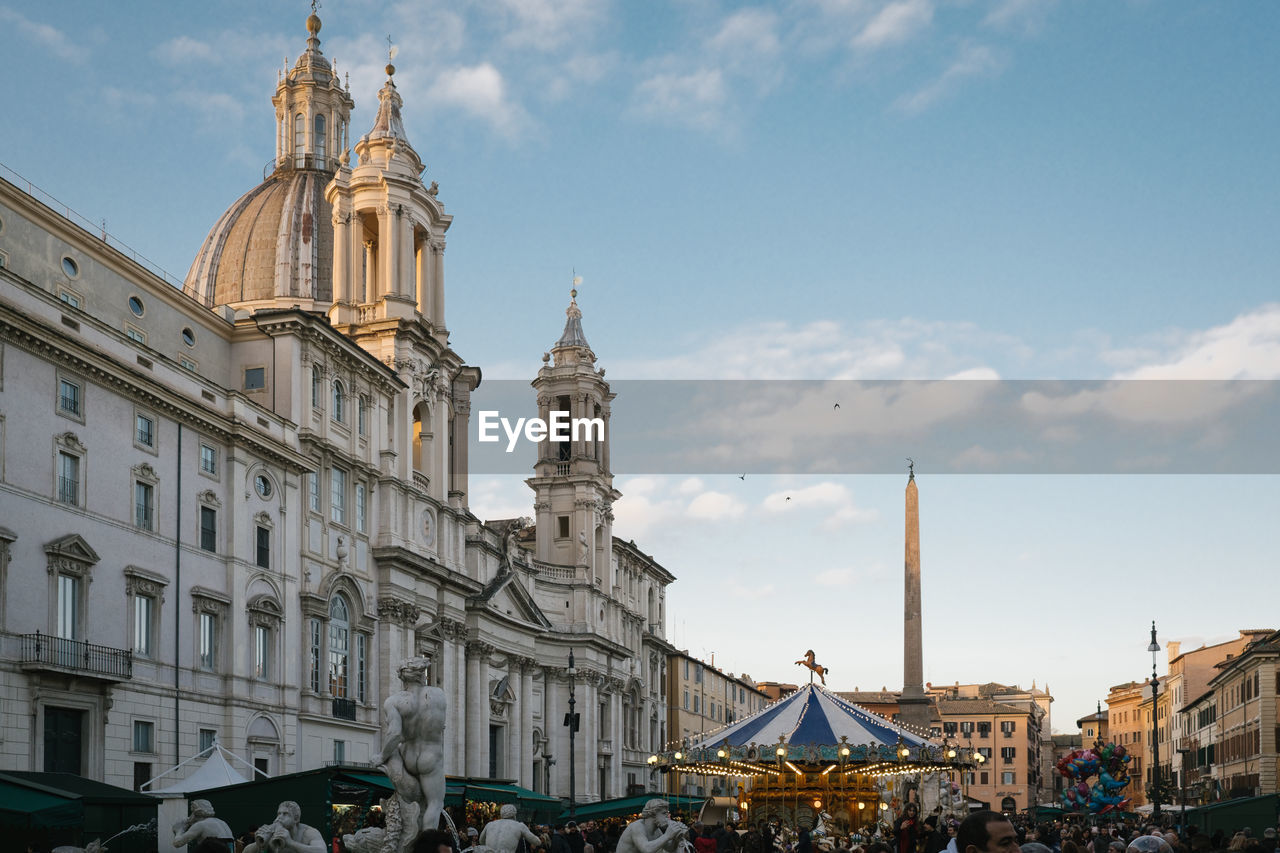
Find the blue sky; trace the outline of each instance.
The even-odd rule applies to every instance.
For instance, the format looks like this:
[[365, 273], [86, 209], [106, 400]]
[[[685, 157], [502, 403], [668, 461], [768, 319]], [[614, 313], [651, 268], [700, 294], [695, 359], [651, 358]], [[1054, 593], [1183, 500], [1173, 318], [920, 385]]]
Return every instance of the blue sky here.
[[[324, 3], [322, 49], [350, 74], [357, 134], [370, 124], [390, 32], [408, 132], [454, 221], [445, 261], [453, 346], [488, 377], [527, 378], [560, 330], [571, 268], [583, 275], [584, 328], [611, 377], [752, 378], [1275, 378], [1280, 377], [1280, 86], [1280, 7], [1273, 3], [1007, 0], [808, 0], [756, 5], [695, 0], [645, 3], [531, 0], [389, 3]], [[936, 680], [1048, 681], [1060, 698], [1054, 726], [1068, 727], [1107, 685], [1143, 674], [1148, 620], [1169, 620], [1162, 636], [1218, 638], [1273, 618], [1248, 591], [1261, 571], [1276, 570], [1278, 489], [1273, 477], [933, 477], [920, 459], [925, 544], [926, 632], [955, 642], [927, 644], [926, 672]], [[216, 216], [259, 180], [273, 150], [271, 95], [279, 68], [303, 49], [305, 3], [9, 3], [0, 5], [0, 53], [11, 73], [0, 160], [181, 278]], [[681, 577], [672, 591], [672, 629], [680, 645], [761, 678], [787, 678], [797, 653], [753, 627], [768, 624], [819, 650], [843, 687], [894, 684], [900, 620], [901, 478], [766, 478], [743, 484], [620, 475], [619, 525]], [[478, 480], [472, 507], [493, 518], [528, 503], [516, 478]], [[1205, 599], [1206, 579], [1237, 581], [1238, 594]], [[803, 494], [804, 513], [776, 509], [781, 493]], [[1007, 647], [1007, 661], [991, 661], [992, 642]], [[1077, 614], [1058, 624], [1045, 611]]]

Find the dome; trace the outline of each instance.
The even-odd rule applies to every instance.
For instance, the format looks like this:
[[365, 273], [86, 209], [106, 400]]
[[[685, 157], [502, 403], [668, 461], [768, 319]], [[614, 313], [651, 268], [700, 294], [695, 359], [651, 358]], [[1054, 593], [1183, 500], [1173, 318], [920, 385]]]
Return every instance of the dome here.
[[240, 198], [218, 219], [197, 254], [184, 283], [184, 292], [210, 307], [235, 303], [279, 300], [313, 300], [326, 303], [332, 299], [332, 260], [334, 240], [331, 207], [323, 193], [333, 174], [322, 170], [282, 168]]

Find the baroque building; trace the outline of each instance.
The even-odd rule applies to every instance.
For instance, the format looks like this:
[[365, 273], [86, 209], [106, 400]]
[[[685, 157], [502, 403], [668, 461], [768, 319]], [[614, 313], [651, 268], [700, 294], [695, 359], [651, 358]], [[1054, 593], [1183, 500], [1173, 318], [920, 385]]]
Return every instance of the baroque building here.
[[[451, 348], [445, 315], [444, 250], [451, 219], [407, 135], [391, 64], [370, 131], [351, 144], [351, 94], [320, 48], [320, 19], [312, 14], [305, 49], [275, 89], [275, 157], [264, 180], [235, 201], [212, 226], [180, 289], [10, 182], [0, 187], [0, 769], [63, 770], [126, 786], [138, 785], [217, 741], [271, 775], [333, 763], [377, 763], [381, 698], [398, 687], [394, 672], [403, 658], [424, 653], [449, 701], [446, 773], [506, 779], [556, 795], [569, 790], [568, 732], [562, 721], [570, 689], [578, 702], [576, 792], [587, 801], [655, 787], [646, 759], [666, 740], [664, 596], [674, 577], [639, 547], [612, 538], [613, 489], [607, 433], [569, 445], [547, 442], [530, 480], [536, 520], [481, 521], [467, 502], [471, 397], [482, 375]], [[566, 410], [607, 419], [611, 395], [572, 300], [567, 325], [534, 380], [540, 414]]]

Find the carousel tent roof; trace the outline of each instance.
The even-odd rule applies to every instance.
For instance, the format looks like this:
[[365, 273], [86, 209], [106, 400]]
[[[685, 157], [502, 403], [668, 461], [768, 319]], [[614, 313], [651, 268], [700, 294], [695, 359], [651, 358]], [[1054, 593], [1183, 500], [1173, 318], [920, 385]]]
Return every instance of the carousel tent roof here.
[[910, 747], [928, 744], [927, 739], [843, 699], [819, 685], [809, 684], [752, 715], [695, 741], [689, 748], [713, 748], [727, 741], [733, 746], [777, 743], [781, 736], [790, 745], [836, 745], [845, 737], [850, 745], [894, 745], [901, 741]]

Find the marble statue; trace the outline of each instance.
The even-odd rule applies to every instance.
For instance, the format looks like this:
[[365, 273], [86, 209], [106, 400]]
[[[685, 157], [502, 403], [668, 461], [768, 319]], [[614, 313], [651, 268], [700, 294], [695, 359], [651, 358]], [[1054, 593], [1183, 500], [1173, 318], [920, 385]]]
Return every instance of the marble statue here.
[[280, 803], [276, 819], [273, 823], [261, 826], [254, 834], [254, 841], [244, 848], [244, 853], [327, 853], [326, 845], [319, 831], [312, 827], [302, 823], [300, 819], [300, 808], [295, 801], [285, 801]]
[[680, 848], [689, 846], [687, 839], [688, 827], [681, 823], [670, 818], [668, 802], [662, 799], [652, 799], [647, 802], [638, 819], [627, 825], [617, 843], [616, 853], [657, 853], [661, 850], [673, 853]]
[[442, 689], [424, 683], [428, 662], [426, 658], [414, 657], [403, 662], [397, 671], [404, 689], [389, 696], [383, 706], [383, 743], [379, 763], [394, 786], [401, 824], [398, 836], [387, 849], [408, 853], [421, 832], [438, 828], [445, 795], [443, 736], [445, 725], [446, 699]]
[[227, 823], [217, 817], [209, 800], [198, 799], [191, 801], [189, 817], [174, 824], [173, 829], [174, 834], [173, 847], [181, 847], [198, 844], [205, 838], [211, 838], [233, 842], [235, 837]]
[[526, 825], [516, 819], [517, 809], [514, 804], [505, 804], [501, 806], [499, 819], [491, 821], [484, 827], [479, 836], [479, 845], [493, 849], [497, 853], [515, 853], [522, 838], [527, 841], [530, 850], [543, 845], [540, 837], [531, 832]]

